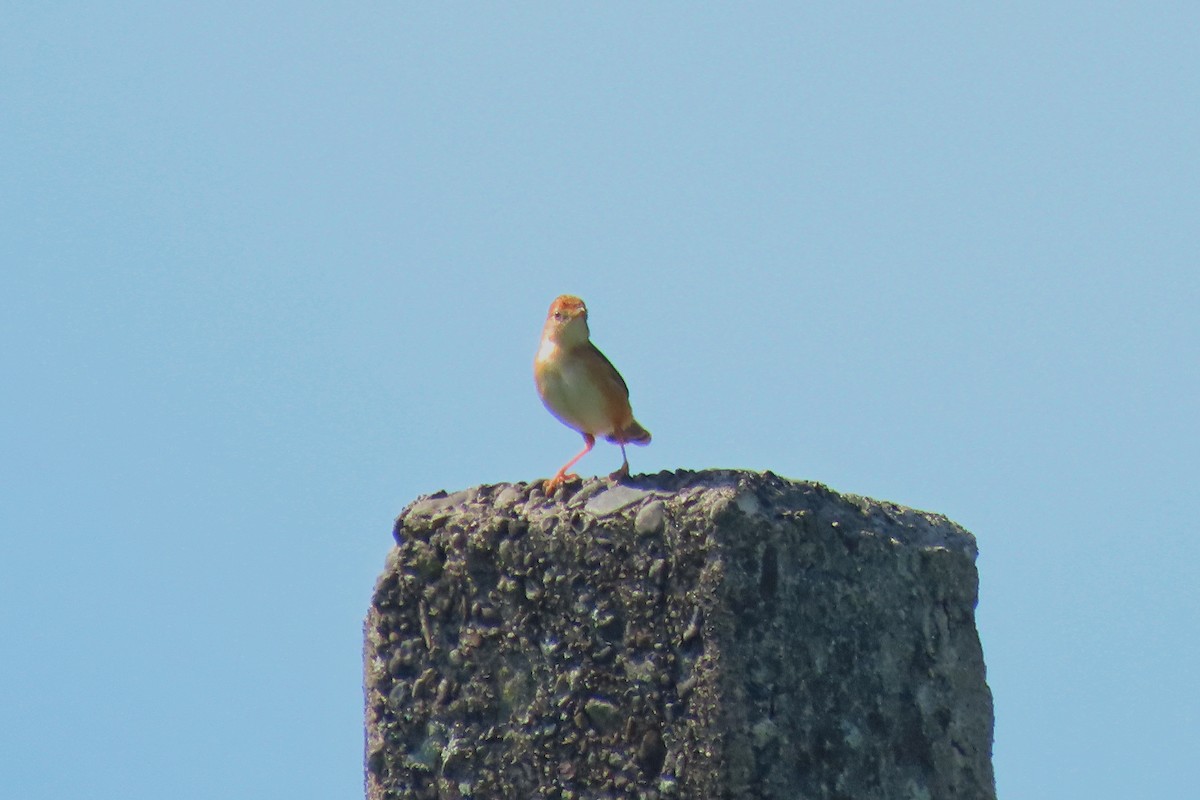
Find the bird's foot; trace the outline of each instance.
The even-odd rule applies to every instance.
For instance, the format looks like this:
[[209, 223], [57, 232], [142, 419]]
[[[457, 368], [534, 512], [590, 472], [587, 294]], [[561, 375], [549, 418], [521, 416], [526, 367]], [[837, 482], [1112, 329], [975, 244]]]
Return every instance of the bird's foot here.
[[629, 470], [630, 470], [628, 462], [626, 460], [618, 470], [609, 475], [609, 480], [616, 482], [620, 482], [629, 476]]
[[568, 474], [556, 474], [553, 478], [544, 481], [543, 486], [544, 495], [549, 496], [558, 488], [568, 482], [581, 480], [579, 475], [574, 473]]

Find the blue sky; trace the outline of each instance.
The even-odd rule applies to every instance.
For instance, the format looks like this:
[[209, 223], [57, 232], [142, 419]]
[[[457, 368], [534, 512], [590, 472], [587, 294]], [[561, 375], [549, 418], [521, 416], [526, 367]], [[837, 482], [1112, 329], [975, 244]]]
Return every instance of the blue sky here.
[[[564, 291], [588, 301], [594, 339], [622, 371], [654, 444], [630, 451], [633, 470], [750, 467], [948, 514], [980, 538], [978, 620], [996, 706], [995, 763], [1001, 797], [1184, 797], [1192, 791], [1200, 725], [1200, 541], [1192, 521], [1198, 470], [1200, 182], [1200, 10], [1183, 4], [1047, 3], [878, 5], [487, 4], [145, 3], [27, 4], [7, 9], [0, 31], [0, 657], [0, 771], [9, 797], [176, 798], [356, 797], [361, 790], [360, 624], [399, 509], [422, 492], [549, 476], [580, 444], [536, 400], [530, 365], [546, 306]], [[618, 450], [602, 444], [579, 465], [586, 475], [618, 466]]]

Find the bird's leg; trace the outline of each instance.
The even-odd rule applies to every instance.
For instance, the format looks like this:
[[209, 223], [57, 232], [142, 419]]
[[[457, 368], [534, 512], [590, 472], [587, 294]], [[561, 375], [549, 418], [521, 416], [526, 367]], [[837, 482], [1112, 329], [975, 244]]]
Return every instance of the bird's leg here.
[[624, 442], [618, 442], [622, 452], [623, 461], [622, 466], [616, 471], [610, 474], [609, 478], [615, 481], [619, 481], [629, 475], [629, 466], [625, 451], [625, 446]]
[[585, 447], [557, 472], [555, 476], [544, 483], [544, 490], [545, 494], [549, 495], [559, 486], [566, 482], [567, 480], [579, 477], [573, 474], [567, 474], [567, 471], [593, 448], [595, 441], [595, 437], [590, 434], [584, 433]]

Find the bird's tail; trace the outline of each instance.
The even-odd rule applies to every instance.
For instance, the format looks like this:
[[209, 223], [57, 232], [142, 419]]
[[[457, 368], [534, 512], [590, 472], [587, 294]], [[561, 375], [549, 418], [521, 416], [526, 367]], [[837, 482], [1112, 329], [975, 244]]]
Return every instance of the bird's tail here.
[[620, 431], [605, 437], [609, 442], [640, 445], [646, 445], [650, 443], [651, 439], [651, 434], [635, 420], [631, 420], [630, 424]]

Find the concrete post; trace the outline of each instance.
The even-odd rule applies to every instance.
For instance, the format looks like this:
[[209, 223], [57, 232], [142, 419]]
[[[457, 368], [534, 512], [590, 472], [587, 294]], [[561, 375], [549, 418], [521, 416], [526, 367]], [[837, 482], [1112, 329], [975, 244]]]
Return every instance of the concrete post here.
[[706, 471], [637, 476], [620, 485], [593, 478], [548, 500], [536, 485], [504, 484], [421, 498], [403, 511], [365, 623], [366, 785], [369, 800], [400, 798], [695, 798], [984, 800], [996, 797], [991, 762], [992, 706], [973, 614], [978, 592], [973, 535], [943, 517], [756, 472]]

